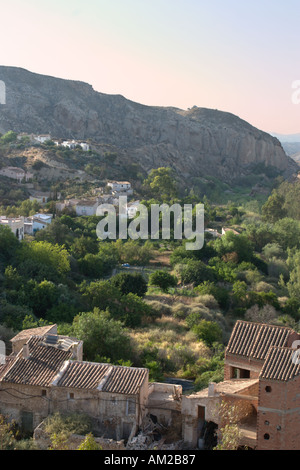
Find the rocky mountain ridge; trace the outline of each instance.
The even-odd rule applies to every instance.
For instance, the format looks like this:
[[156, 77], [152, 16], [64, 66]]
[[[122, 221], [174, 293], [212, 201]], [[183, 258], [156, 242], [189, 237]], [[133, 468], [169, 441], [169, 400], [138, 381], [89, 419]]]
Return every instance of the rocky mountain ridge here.
[[127, 155], [133, 163], [137, 163], [147, 171], [162, 166], [170, 166], [185, 180], [210, 175], [230, 184], [234, 179], [250, 172], [258, 165], [275, 168], [280, 174], [289, 175], [297, 171], [297, 164], [286, 155], [278, 139], [257, 129], [235, 115], [217, 110], [196, 107], [186, 110], [174, 108], [147, 106], [133, 102], [119, 95], [109, 95], [97, 92], [89, 84], [36, 74], [20, 68], [0, 66], [0, 78], [6, 85], [6, 104], [0, 105], [0, 132], [14, 131], [41, 134], [49, 133], [56, 138], [89, 139], [97, 145], [111, 145], [121, 155]]

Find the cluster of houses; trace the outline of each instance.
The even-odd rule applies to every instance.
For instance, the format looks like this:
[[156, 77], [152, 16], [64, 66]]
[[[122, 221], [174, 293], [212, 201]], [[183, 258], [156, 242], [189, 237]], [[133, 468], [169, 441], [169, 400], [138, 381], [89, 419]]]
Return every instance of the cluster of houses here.
[[[118, 207], [120, 195], [132, 195], [133, 191], [129, 182], [120, 182], [114, 181], [108, 182], [107, 186], [112, 191], [108, 193], [104, 193], [102, 188], [96, 188], [94, 191], [94, 196], [91, 198], [80, 199], [72, 198], [65, 200], [61, 200], [61, 193], [56, 194], [57, 201], [56, 204], [56, 211], [59, 213], [63, 211], [69, 211], [74, 213], [78, 216], [92, 216], [97, 214], [97, 209], [100, 204], [111, 204]], [[34, 235], [37, 231], [45, 228], [52, 223], [53, 218], [53, 214], [42, 213], [38, 213], [28, 217], [19, 217], [9, 218], [4, 216], [0, 216], [0, 225], [8, 226], [19, 240], [23, 239], [25, 234]], [[49, 192], [32, 191], [29, 200], [36, 201], [43, 207], [53, 195]], [[139, 201], [135, 201], [127, 203], [127, 215], [130, 219], [134, 218], [138, 209]]]
[[[124, 181], [109, 181], [107, 184], [107, 190], [110, 192], [104, 192], [104, 188], [95, 188], [93, 191], [93, 197], [91, 197], [80, 199], [73, 198], [62, 201], [56, 202], [56, 209], [58, 212], [67, 211], [75, 211], [77, 216], [91, 216], [96, 215], [99, 205], [104, 204], [110, 204], [118, 208], [120, 196], [132, 196], [133, 190], [130, 182]], [[139, 203], [139, 201], [133, 201], [127, 203], [127, 213], [129, 219], [135, 217]]]
[[71, 149], [75, 149], [77, 146], [81, 147], [83, 151], [87, 151], [91, 150], [91, 147], [87, 142], [75, 140], [74, 139], [70, 140], [64, 140], [62, 139], [53, 141], [53, 139], [51, 135], [52, 134], [43, 134], [39, 135], [31, 134], [26, 134], [22, 133], [17, 136], [19, 140], [23, 138], [24, 136], [29, 138], [31, 143], [35, 143], [44, 144], [45, 142], [52, 141], [54, 142], [55, 145], [60, 146]]
[[237, 320], [225, 352], [224, 382], [210, 383], [208, 388], [192, 394], [183, 393], [181, 385], [149, 382], [149, 369], [83, 361], [83, 341], [57, 334], [57, 326], [53, 325], [22, 331], [11, 340], [12, 352], [0, 364], [0, 409], [2, 413], [17, 421], [27, 430], [33, 432], [50, 415], [56, 413], [84, 413], [92, 418], [94, 432], [100, 436], [115, 440], [123, 440], [129, 444], [139, 431], [144, 418], [149, 417], [162, 425], [175, 428], [185, 446], [191, 449], [206, 449], [216, 442], [216, 433], [225, 423], [221, 405], [225, 403], [239, 412], [240, 447], [261, 450], [299, 450], [300, 413], [299, 408], [300, 367], [296, 345], [300, 343], [300, 335], [288, 327], [242, 321]]
[[9, 167], [2, 168], [0, 171], [0, 176], [3, 176], [8, 178], [13, 179], [20, 183], [30, 181], [33, 177], [34, 176], [32, 172], [23, 170], [22, 168], [9, 166]]
[[24, 239], [25, 234], [30, 235], [34, 235], [38, 231], [46, 228], [51, 223], [53, 219], [53, 214], [48, 214], [38, 213], [32, 216], [28, 217], [19, 216], [19, 217], [9, 218], [5, 216], [0, 216], [0, 226], [5, 226], [9, 227], [14, 234], [20, 241]]

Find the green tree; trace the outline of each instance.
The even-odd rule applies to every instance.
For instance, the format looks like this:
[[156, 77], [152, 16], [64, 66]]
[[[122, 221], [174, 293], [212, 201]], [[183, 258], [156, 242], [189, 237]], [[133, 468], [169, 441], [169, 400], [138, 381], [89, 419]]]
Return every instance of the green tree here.
[[19, 242], [9, 227], [4, 226], [0, 225], [0, 262], [8, 263], [14, 259], [16, 251], [19, 246]]
[[200, 322], [196, 324], [192, 327], [192, 330], [196, 335], [200, 341], [202, 341], [210, 347], [215, 343], [220, 343], [222, 340], [222, 330], [218, 323], [211, 321], [204, 320], [200, 320]]
[[142, 297], [146, 294], [147, 290], [147, 282], [142, 274], [138, 273], [130, 274], [132, 273], [119, 273], [111, 278], [110, 282], [114, 286], [118, 288], [123, 295], [128, 295], [126, 294], [132, 293]]
[[0, 144], [5, 145], [15, 142], [16, 142], [18, 133], [11, 131], [9, 131], [3, 135], [0, 139]]
[[149, 285], [154, 286], [156, 286], [160, 288], [165, 292], [167, 292], [170, 287], [176, 287], [178, 283], [178, 281], [177, 277], [172, 275], [168, 272], [164, 270], [157, 270], [150, 275], [149, 280]]
[[287, 212], [285, 208], [284, 207], [284, 197], [280, 195], [276, 192], [274, 191], [263, 206], [262, 209], [262, 214], [265, 220], [269, 222], [273, 223], [287, 216]]
[[63, 275], [67, 274], [70, 270], [70, 264], [68, 251], [66, 250], [64, 246], [54, 245], [48, 242], [44, 241], [34, 241], [30, 243], [23, 243], [22, 248], [19, 252], [19, 261], [21, 262], [26, 260], [30, 260], [44, 265], [48, 267], [53, 268], [59, 275]]
[[114, 364], [121, 360], [126, 360], [131, 359], [132, 351], [130, 338], [124, 329], [122, 323], [113, 319], [108, 312], [95, 308], [93, 311], [79, 314], [75, 317], [72, 325], [75, 336], [84, 342], [84, 355], [86, 360], [94, 361], [103, 358], [109, 358]]
[[215, 274], [212, 268], [201, 261], [191, 259], [186, 262], [186, 264], [182, 264], [176, 265], [175, 271], [178, 272], [181, 282], [184, 284], [191, 284], [198, 285], [206, 281], [215, 281]]
[[171, 168], [167, 167], [159, 167], [161, 168], [151, 170], [147, 178], [144, 182], [144, 187], [149, 190], [150, 193], [153, 197], [163, 201], [169, 201], [173, 199], [177, 196], [177, 186], [175, 177], [173, 172]]

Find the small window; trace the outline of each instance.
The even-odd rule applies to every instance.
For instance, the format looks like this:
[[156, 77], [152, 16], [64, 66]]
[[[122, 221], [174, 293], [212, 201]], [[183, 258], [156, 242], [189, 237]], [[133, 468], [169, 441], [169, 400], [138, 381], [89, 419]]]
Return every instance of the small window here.
[[47, 396], [47, 391], [46, 390], [42, 390], [42, 394], [43, 398], [45, 396]]
[[70, 400], [74, 400], [74, 393], [72, 392], [69, 393], [69, 398]]
[[270, 435], [269, 434], [265, 434], [264, 436], [264, 440], [269, 440], [270, 439]]
[[271, 386], [267, 386], [266, 385], [265, 390], [267, 393], [271, 393], [272, 389]]

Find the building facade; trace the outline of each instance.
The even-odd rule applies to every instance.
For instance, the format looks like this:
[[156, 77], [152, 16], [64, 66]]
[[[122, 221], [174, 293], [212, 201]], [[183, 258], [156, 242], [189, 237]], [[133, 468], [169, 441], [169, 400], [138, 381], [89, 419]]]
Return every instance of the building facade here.
[[57, 335], [56, 325], [36, 329], [23, 331], [12, 340], [13, 351], [4, 364], [0, 366], [0, 412], [20, 423], [25, 430], [31, 432], [48, 416], [57, 412], [63, 413], [70, 412], [85, 413], [92, 418], [94, 431], [102, 436], [117, 440], [126, 439], [135, 434], [147, 411], [148, 387], [148, 370], [143, 368], [122, 367], [109, 364], [92, 363], [83, 361], [83, 343], [76, 339]]

